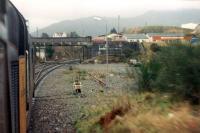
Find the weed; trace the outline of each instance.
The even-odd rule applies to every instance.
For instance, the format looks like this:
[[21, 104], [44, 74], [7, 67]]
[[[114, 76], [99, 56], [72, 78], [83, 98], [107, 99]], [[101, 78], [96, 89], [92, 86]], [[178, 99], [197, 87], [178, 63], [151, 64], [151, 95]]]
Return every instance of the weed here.
[[97, 133], [101, 132], [110, 133], [141, 133], [141, 132], [146, 133], [157, 133], [180, 132], [186, 133], [191, 132], [200, 132], [200, 123], [199, 114], [193, 115], [194, 110], [186, 103], [177, 103], [171, 102], [170, 94], [148, 93], [139, 93], [134, 95], [132, 94], [126, 96], [120, 97], [112, 101], [114, 102], [112, 107], [105, 105], [100, 104], [96, 107], [91, 108], [87, 110], [88, 117], [84, 120], [79, 122], [77, 126], [79, 129], [80, 133], [93, 132]]

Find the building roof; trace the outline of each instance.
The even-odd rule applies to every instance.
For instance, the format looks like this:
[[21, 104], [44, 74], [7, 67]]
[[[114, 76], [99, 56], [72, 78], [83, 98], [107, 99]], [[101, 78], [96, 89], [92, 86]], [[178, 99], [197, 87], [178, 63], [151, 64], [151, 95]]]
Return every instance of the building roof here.
[[185, 36], [184, 33], [147, 33], [147, 34], [149, 37], [156, 36], [169, 37], [181, 37]]
[[100, 36], [96, 37], [93, 37], [92, 40], [93, 43], [105, 43], [106, 39], [105, 41], [105, 36]]
[[198, 24], [194, 23], [188, 23], [186, 24], [182, 24], [181, 27], [183, 28], [190, 29], [194, 30], [195, 28]]
[[118, 36], [120, 35], [117, 35], [119, 34], [114, 33], [107, 35], [108, 38], [112, 38]]
[[144, 34], [124, 34], [124, 36], [128, 39], [148, 39], [148, 37]]

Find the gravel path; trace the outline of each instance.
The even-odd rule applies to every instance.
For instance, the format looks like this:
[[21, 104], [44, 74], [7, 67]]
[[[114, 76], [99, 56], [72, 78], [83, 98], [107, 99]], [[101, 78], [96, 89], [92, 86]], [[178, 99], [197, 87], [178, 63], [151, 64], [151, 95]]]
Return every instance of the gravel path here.
[[[117, 75], [115, 75], [110, 77], [110, 82], [112, 86], [117, 86], [118, 88], [111, 90], [105, 91], [100, 85], [93, 81], [91, 79], [88, 75], [81, 81], [83, 85], [82, 90], [82, 95], [75, 95], [72, 86], [73, 82], [74, 72], [70, 72], [67, 67], [63, 67], [54, 71], [45, 79], [37, 89], [35, 93], [36, 99], [35, 97], [34, 105], [32, 111], [32, 115], [30, 128], [29, 132], [32, 133], [75, 133], [76, 131], [74, 126], [77, 120], [82, 119], [86, 116], [82, 113], [82, 108], [86, 105], [93, 105], [98, 106], [99, 102], [96, 98], [100, 95], [108, 95], [108, 99], [110, 95], [117, 95], [124, 90], [120, 89], [126, 86], [127, 88], [127, 83], [131, 85], [131, 81], [126, 78], [121, 77], [121, 76], [114, 72], [115, 70], [113, 69], [113, 73]], [[103, 66], [99, 66], [91, 65], [89, 68], [89, 65], [79, 65], [78, 68], [85, 69], [99, 69]], [[115, 72], [119, 72], [118, 67]]]

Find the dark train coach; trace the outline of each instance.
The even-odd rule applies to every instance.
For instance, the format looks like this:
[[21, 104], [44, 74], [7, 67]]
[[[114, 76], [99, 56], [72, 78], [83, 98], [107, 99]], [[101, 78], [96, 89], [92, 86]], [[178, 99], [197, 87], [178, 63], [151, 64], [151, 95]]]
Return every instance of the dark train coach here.
[[33, 55], [32, 57], [34, 51], [29, 41], [29, 36], [27, 28], [25, 19], [12, 3], [6, 0], [0, 0], [0, 133], [19, 133], [17, 132], [23, 133], [27, 132], [29, 122], [30, 114], [33, 92], [34, 85], [33, 81], [34, 77], [33, 60]]

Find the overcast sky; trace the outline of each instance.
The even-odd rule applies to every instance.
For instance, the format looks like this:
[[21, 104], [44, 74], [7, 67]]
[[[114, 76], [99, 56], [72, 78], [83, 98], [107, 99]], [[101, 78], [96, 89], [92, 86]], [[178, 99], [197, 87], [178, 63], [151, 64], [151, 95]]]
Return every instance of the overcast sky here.
[[111, 17], [117, 17], [118, 14], [122, 17], [131, 17], [142, 14], [143, 13], [149, 10], [173, 10], [189, 8], [193, 8], [200, 9], [200, 0], [11, 0], [19, 10], [25, 17], [25, 18], [29, 20], [30, 28], [31, 31], [35, 30], [37, 26], [38, 27], [41, 28], [49, 25], [50, 24], [64, 20], [70, 19], [74, 19], [84, 17], [94, 16]]

